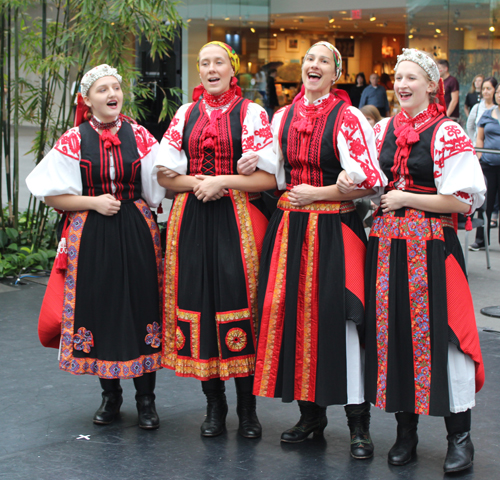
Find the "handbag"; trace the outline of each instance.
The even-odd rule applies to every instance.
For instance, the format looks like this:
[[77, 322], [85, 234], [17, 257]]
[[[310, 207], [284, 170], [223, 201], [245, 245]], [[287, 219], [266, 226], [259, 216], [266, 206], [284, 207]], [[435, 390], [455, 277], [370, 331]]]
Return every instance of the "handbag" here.
[[38, 333], [41, 344], [45, 347], [59, 349], [60, 344], [61, 328], [64, 298], [64, 288], [67, 264], [67, 234], [69, 226], [69, 216], [67, 213], [64, 220], [64, 225], [55, 260], [53, 265], [40, 311], [38, 322]]

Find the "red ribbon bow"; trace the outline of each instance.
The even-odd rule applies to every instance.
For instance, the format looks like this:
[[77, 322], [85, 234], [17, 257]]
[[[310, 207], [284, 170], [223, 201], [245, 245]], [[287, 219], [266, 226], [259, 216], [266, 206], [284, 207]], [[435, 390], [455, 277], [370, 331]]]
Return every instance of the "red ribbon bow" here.
[[112, 144], [116, 146], [121, 144], [121, 142], [116, 134], [112, 134], [110, 130], [108, 129], [104, 129], [101, 135], [101, 139], [103, 140], [105, 149], [109, 149]]

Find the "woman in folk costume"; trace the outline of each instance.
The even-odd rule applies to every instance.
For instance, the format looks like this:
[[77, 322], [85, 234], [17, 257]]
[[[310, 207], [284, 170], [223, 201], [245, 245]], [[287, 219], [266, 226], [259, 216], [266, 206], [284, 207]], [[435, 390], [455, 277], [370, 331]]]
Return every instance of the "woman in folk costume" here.
[[[239, 58], [231, 47], [221, 42], [209, 42], [200, 51], [198, 61], [201, 85], [194, 90], [193, 103], [185, 104], [178, 110], [162, 140], [156, 163], [159, 167], [158, 182], [176, 193], [168, 223], [165, 265], [165, 300], [162, 365], [175, 371], [178, 376], [193, 377], [202, 381], [202, 387], [207, 399], [207, 416], [201, 427], [202, 436], [210, 437], [224, 432], [227, 409], [224, 381], [234, 376], [238, 399], [239, 433], [246, 438], [261, 437], [261, 426], [256, 415], [256, 402], [252, 392], [256, 342], [258, 268], [260, 251], [268, 219], [248, 200], [254, 193], [275, 188], [275, 161], [272, 149], [272, 135], [265, 111], [258, 105], [242, 98], [235, 76], [239, 69]], [[256, 159], [259, 170], [250, 175], [238, 174], [238, 168], [244, 168]]]
[[[378, 169], [373, 130], [361, 112], [340, 98], [340, 92], [331, 93], [330, 89], [341, 73], [341, 55], [329, 42], [319, 42], [310, 48], [304, 59], [302, 73], [305, 94], [292, 105], [277, 112], [273, 119], [274, 145], [280, 164], [278, 187], [286, 191], [281, 197], [268, 227], [263, 247], [259, 285], [259, 310], [261, 315], [254, 390], [257, 395], [282, 398], [284, 402], [299, 401], [301, 416], [297, 425], [281, 434], [283, 442], [302, 442], [310, 433], [321, 434], [327, 425], [326, 406], [336, 404], [345, 405], [351, 436], [351, 455], [356, 458], [370, 458], [373, 454], [373, 445], [369, 436], [370, 404], [364, 401], [362, 351], [357, 329], [362, 327], [364, 316], [364, 300], [363, 283], [366, 235], [352, 200], [373, 193], [372, 189], [383, 186], [383, 179]], [[362, 186], [348, 195], [341, 194], [334, 183], [343, 168]]]
[[[366, 267], [366, 347], [365, 394], [368, 401], [389, 412], [396, 412], [398, 438], [389, 453], [388, 462], [394, 465], [403, 465], [411, 461], [416, 451], [419, 414], [445, 417], [448, 434], [448, 449], [444, 467], [445, 472], [456, 472], [467, 468], [472, 464], [474, 449], [470, 438], [471, 410], [475, 403], [475, 393], [484, 383], [484, 372], [472, 301], [467, 281], [462, 250], [454, 228], [451, 213], [470, 213], [483, 202], [485, 190], [483, 175], [471, 142], [459, 125], [446, 117], [438, 68], [432, 58], [415, 49], [404, 49], [396, 64], [395, 91], [403, 111], [393, 118], [381, 120], [375, 127], [380, 166], [388, 179], [388, 186], [375, 215], [368, 245]], [[338, 181], [342, 191], [350, 191], [348, 178]]]
[[66, 268], [60, 354], [60, 368], [74, 374], [99, 375], [103, 400], [94, 417], [95, 424], [109, 424], [117, 417], [122, 401], [121, 379], [134, 378], [140, 428], [158, 429], [159, 419], [155, 409], [154, 392], [156, 372], [161, 366], [160, 302], [161, 266], [161, 252], [158, 229], [149, 207], [158, 207], [166, 191], [153, 178], [153, 162], [159, 146], [153, 136], [145, 129], [120, 113], [123, 104], [122, 79], [115, 68], [104, 64], [90, 70], [82, 78], [75, 127], [66, 132], [27, 178], [27, 184], [32, 193], [48, 205], [65, 212], [65, 226], [62, 240], [67, 245], [67, 265], [62, 265], [61, 256], [56, 259], [57, 267]]

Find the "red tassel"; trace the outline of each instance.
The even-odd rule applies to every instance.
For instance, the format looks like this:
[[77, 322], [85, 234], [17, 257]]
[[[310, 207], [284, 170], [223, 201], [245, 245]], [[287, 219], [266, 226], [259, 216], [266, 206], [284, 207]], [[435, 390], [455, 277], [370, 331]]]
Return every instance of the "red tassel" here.
[[59, 243], [57, 253], [54, 264], [54, 268], [56, 269], [57, 273], [64, 273], [67, 268], [67, 249], [66, 238], [62, 237]]
[[202, 146], [204, 148], [213, 149], [215, 148], [215, 144], [212, 138], [211, 137], [204, 139]]
[[467, 231], [471, 231], [472, 229], [472, 224], [471, 217], [469, 216], [467, 216], [465, 227], [466, 232]]
[[161, 202], [157, 208], [157, 214], [161, 214], [164, 213], [162, 205], [162, 204]]

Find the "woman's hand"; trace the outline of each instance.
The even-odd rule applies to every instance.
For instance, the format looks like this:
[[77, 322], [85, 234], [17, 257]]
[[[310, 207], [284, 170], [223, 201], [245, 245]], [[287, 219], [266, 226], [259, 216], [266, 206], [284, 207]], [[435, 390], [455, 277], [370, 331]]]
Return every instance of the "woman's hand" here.
[[205, 202], [212, 201], [218, 200], [228, 193], [227, 189], [223, 185], [223, 180], [220, 176], [216, 176], [196, 175], [195, 178], [202, 181], [197, 185], [193, 188], [193, 192], [198, 200]]
[[381, 196], [380, 206], [384, 214], [385, 213], [397, 210], [408, 205], [405, 204], [408, 199], [408, 193], [398, 190], [392, 190]]
[[158, 172], [159, 172], [170, 178], [174, 178], [179, 175], [178, 173], [173, 170], [167, 168], [162, 166], [158, 166]]
[[354, 190], [356, 186], [344, 170], [342, 170], [339, 175], [337, 179], [336, 185], [340, 193], [345, 194], [350, 193]]
[[249, 175], [253, 173], [256, 169], [259, 158], [259, 155], [255, 153], [246, 154], [240, 158], [237, 163], [237, 170], [238, 174], [243, 175]]
[[106, 216], [110, 216], [114, 215], [119, 212], [122, 203], [110, 194], [104, 194], [97, 197], [93, 197], [94, 199], [94, 205], [93, 209], [102, 215]]
[[293, 207], [298, 207], [305, 206], [319, 200], [317, 197], [317, 188], [307, 184], [302, 184], [292, 188], [292, 189], [288, 194], [288, 198]]

